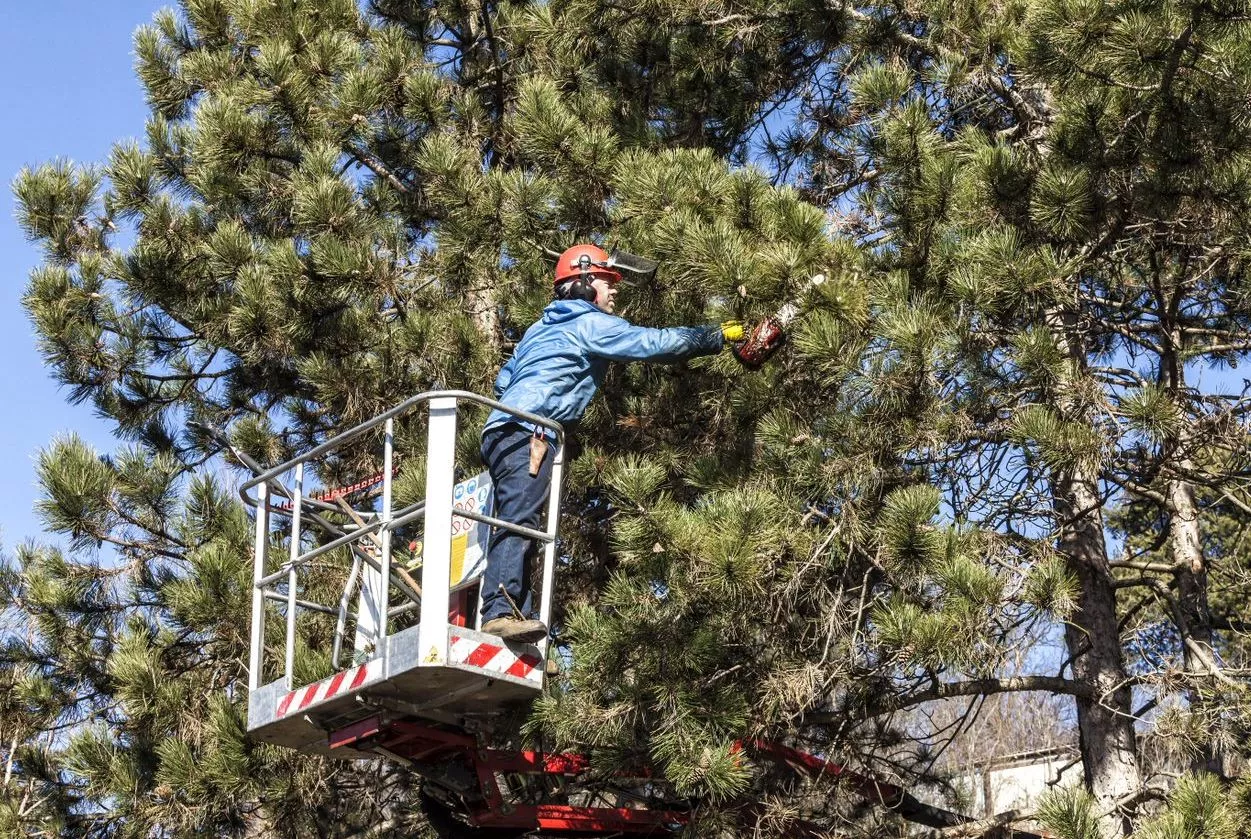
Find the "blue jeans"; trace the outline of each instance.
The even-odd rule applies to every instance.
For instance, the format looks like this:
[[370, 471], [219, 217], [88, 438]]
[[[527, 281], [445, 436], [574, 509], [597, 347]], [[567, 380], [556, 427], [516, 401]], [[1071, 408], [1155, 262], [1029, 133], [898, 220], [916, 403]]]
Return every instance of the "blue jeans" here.
[[[554, 451], [550, 442], [537, 476], [529, 475], [529, 448], [532, 431], [517, 424], [510, 423], [485, 430], [480, 451], [494, 485], [494, 517], [512, 523], [540, 530], [548, 496]], [[528, 554], [532, 546], [532, 539], [497, 527], [489, 539], [487, 563], [482, 585], [482, 622], [513, 614], [512, 607], [500, 591], [501, 584], [526, 617], [533, 617]]]

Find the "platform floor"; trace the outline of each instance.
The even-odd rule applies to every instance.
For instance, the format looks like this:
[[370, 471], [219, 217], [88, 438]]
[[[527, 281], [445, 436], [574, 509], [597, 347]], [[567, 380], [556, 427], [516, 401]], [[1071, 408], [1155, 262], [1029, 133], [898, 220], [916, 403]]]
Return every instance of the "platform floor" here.
[[455, 626], [449, 628], [449, 662], [439, 665], [423, 663], [417, 645], [418, 626], [389, 637], [386, 673], [381, 657], [291, 691], [283, 678], [262, 686], [249, 695], [248, 731], [255, 740], [296, 749], [305, 752], [349, 759], [375, 756], [348, 748], [328, 749], [327, 734], [382, 711], [461, 726], [468, 720], [483, 722], [518, 709], [537, 697], [542, 688], [543, 666], [538, 647], [525, 644], [506, 644], [494, 636]]

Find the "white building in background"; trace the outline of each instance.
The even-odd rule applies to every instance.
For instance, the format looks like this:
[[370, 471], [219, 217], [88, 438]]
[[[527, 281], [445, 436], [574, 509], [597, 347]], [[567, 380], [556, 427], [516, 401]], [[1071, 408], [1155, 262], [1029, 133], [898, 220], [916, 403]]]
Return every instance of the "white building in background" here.
[[958, 789], [963, 799], [969, 803], [966, 814], [976, 818], [985, 818], [1012, 810], [1034, 810], [1042, 794], [1056, 786], [1068, 786], [1082, 781], [1082, 767], [1076, 751], [1070, 747], [1058, 747], [998, 757], [959, 773], [952, 778], [952, 785]]

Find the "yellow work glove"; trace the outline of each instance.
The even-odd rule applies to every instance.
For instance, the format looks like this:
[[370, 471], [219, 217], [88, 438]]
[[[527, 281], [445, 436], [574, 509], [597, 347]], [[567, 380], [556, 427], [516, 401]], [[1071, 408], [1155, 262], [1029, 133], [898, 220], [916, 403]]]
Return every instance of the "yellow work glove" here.
[[735, 320], [720, 323], [721, 331], [724, 339], [728, 342], [738, 342], [743, 340], [745, 336], [745, 327], [743, 323]]

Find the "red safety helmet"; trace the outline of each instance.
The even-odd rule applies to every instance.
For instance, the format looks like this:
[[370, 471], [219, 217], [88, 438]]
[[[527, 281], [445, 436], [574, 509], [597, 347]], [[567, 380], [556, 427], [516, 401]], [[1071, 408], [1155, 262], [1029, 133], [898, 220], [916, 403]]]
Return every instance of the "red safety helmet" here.
[[614, 283], [622, 281], [622, 275], [616, 268], [608, 252], [592, 244], [579, 244], [565, 250], [559, 257], [554, 276], [554, 285], [558, 286], [567, 281], [581, 279], [589, 281], [598, 277]]

